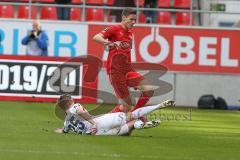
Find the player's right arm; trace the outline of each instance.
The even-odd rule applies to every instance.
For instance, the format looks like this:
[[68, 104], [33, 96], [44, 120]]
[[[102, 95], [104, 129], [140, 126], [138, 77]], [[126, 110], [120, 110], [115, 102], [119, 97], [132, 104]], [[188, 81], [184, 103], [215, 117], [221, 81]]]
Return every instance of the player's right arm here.
[[97, 125], [95, 121], [93, 120], [93, 116], [89, 114], [89, 113], [85, 108], [81, 106], [82, 107], [77, 107], [76, 110], [77, 108], [77, 113], [79, 116], [87, 121], [92, 124], [92, 129], [91, 134], [94, 134], [92, 135], [96, 134], [97, 130]]
[[54, 131], [57, 133], [64, 133], [63, 128], [58, 128]]
[[103, 30], [99, 33], [93, 36], [93, 40], [101, 44], [105, 47], [107, 46], [110, 47], [117, 47], [117, 46], [114, 42], [110, 41], [109, 42], [109, 38], [110, 38], [116, 33], [117, 29], [117, 27], [115, 26], [111, 26], [109, 27], [108, 27]]
[[102, 33], [100, 33], [96, 34], [93, 38], [93, 40], [105, 46], [111, 44], [111, 42], [106, 38], [105, 37]]

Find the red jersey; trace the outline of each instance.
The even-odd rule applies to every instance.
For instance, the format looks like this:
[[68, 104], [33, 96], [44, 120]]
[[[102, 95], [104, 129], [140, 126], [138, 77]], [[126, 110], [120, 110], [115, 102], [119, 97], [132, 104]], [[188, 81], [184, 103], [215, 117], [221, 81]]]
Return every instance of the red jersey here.
[[[131, 62], [131, 57], [132, 39], [132, 33], [131, 31], [126, 29], [120, 24], [121, 25], [116, 25], [110, 26], [106, 28], [101, 32], [104, 36], [105, 39], [106, 37], [109, 41], [113, 42], [117, 42], [117, 41], [121, 42], [118, 48], [112, 48], [109, 50], [109, 54], [107, 60], [107, 67], [106, 65], [108, 72], [110, 69], [110, 64], [112, 61], [112, 56], [120, 53], [126, 55], [127, 59], [126, 61], [129, 63]], [[122, 58], [119, 58], [119, 61], [118, 61], [114, 63], [119, 63], [119, 65], [123, 64], [121, 60], [120, 59]]]

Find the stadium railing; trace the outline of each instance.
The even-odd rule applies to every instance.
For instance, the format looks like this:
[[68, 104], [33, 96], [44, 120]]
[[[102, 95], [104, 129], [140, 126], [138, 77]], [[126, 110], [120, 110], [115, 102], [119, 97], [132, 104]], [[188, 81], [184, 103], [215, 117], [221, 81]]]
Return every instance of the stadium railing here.
[[[40, 19], [44, 19], [57, 20], [56, 13], [56, 7], [71, 7], [71, 20], [80, 21], [84, 22], [87, 21], [113, 22], [114, 22], [114, 18], [110, 17], [110, 10], [121, 10], [125, 7], [115, 7], [112, 0], [103, 0], [104, 4], [92, 3], [88, 0], [73, 0], [73, 3], [70, 5], [59, 5], [55, 4], [53, 0], [28, 0], [30, 1], [23, 0], [17, 2], [12, 0], [0, 1], [0, 18], [22, 18], [33, 19], [35, 18]], [[201, 9], [200, 6], [199, 0], [189, 1], [190, 4], [185, 6], [181, 6], [180, 2], [181, 0], [175, 1], [175, 3], [169, 6], [158, 6], [158, 8], [144, 8], [142, 3], [138, 0], [135, 1], [136, 7], [134, 7], [137, 11], [137, 23], [144, 23], [144, 18], [142, 21], [141, 16], [146, 16], [141, 12], [148, 11], [153, 11], [158, 12], [159, 17], [158, 24], [175, 25], [179, 25], [202, 26], [202, 19], [201, 14], [229, 14], [240, 15], [240, 12], [220, 11], [215, 11], [211, 10]], [[9, 11], [7, 12], [3, 10], [8, 7], [12, 5], [11, 10], [7, 9]], [[98, 15], [94, 18], [93, 11]], [[88, 16], [92, 14], [93, 18]], [[79, 16], [75, 15], [79, 13]], [[170, 17], [170, 22], [168, 21]]]

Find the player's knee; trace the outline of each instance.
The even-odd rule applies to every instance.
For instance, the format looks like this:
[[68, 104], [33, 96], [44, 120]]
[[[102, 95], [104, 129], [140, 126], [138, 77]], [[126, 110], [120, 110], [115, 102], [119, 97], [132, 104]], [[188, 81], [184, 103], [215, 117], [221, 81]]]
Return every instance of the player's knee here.
[[154, 93], [154, 89], [155, 91], [156, 87], [152, 85], [141, 85], [140, 87], [139, 85], [139, 90], [149, 95], [150, 96], [152, 96]]
[[122, 110], [122, 111], [126, 113], [130, 111], [132, 107], [131, 105], [125, 104], [124, 103]]
[[125, 97], [123, 100], [122, 98], [122, 102], [123, 106], [122, 104], [122, 110], [123, 112], [127, 112], [130, 111], [133, 105], [132, 101], [130, 96]]
[[141, 86], [140, 89], [144, 95], [148, 97], [152, 97], [154, 93], [154, 89], [155, 91], [154, 87], [147, 85], [149, 86]]
[[144, 95], [148, 97], [152, 97], [154, 93], [154, 90], [149, 90], [147, 91], [143, 91]]
[[121, 136], [125, 135], [128, 135], [130, 130], [129, 131], [129, 127], [128, 124], [124, 124], [126, 125], [121, 126], [120, 130], [118, 134], [119, 135], [123, 135]]

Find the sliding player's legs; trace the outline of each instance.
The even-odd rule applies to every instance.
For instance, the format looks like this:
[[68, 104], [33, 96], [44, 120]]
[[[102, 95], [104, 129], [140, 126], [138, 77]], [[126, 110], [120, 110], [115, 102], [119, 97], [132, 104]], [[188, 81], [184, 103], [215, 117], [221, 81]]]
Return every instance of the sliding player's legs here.
[[130, 135], [133, 129], [134, 129], [134, 125], [136, 121], [137, 120], [133, 120], [128, 122], [126, 122], [128, 123], [120, 127], [120, 132], [119, 130], [118, 135], [122, 136], [126, 135]]
[[[114, 132], [117, 132], [120, 130], [120, 126], [122, 126], [127, 123], [127, 120], [126, 113], [120, 112], [116, 113], [110, 113], [102, 115], [98, 117], [94, 118], [95, 123], [96, 121], [97, 127], [97, 131], [96, 135], [109, 135], [107, 134], [113, 135], [109, 133], [111, 132], [110, 130], [117, 128], [119, 129]], [[115, 131], [111, 131], [113, 132]]]
[[98, 135], [109, 135], [107, 136], [114, 135], [112, 136], [117, 135], [122, 136], [126, 135], [130, 135], [130, 134], [134, 128], [134, 124], [136, 120], [132, 120], [134, 121], [130, 121], [123, 125], [109, 130], [104, 132], [99, 133]]
[[97, 131], [96, 135], [124, 135], [130, 133], [134, 127], [135, 120], [138, 119], [138, 118], [148, 114], [153, 111], [157, 109], [163, 108], [176, 105], [175, 104], [175, 102], [173, 101], [168, 100], [161, 103], [161, 104], [143, 107], [135, 110], [136, 111], [125, 113], [121, 112], [115, 113], [110, 113], [94, 118], [94, 120], [97, 124]]
[[127, 120], [129, 121], [137, 119], [141, 117], [150, 113], [155, 110], [168, 107], [173, 106], [175, 106], [175, 102], [171, 100], [167, 100], [159, 104], [155, 105], [148, 106], [139, 108], [133, 111], [128, 113], [127, 116]]
[[[105, 135], [129, 135], [134, 128], [138, 129], [145, 128], [152, 128], [147, 125], [149, 124], [143, 123], [140, 126], [135, 124], [136, 123], [139, 121], [138, 118], [146, 115], [157, 109], [164, 108], [172, 106], [176, 105], [175, 104], [175, 102], [170, 100], [168, 100], [161, 103], [161, 104], [149, 106], [139, 108], [132, 112], [129, 112], [126, 114], [121, 115], [124, 117], [124, 121], [126, 120], [127, 122], [119, 127], [111, 129], [106, 132], [105, 131]], [[152, 125], [156, 125], [155, 126], [159, 125], [160, 122], [156, 121], [154, 121]], [[112, 114], [114, 114], [113, 112]]]

